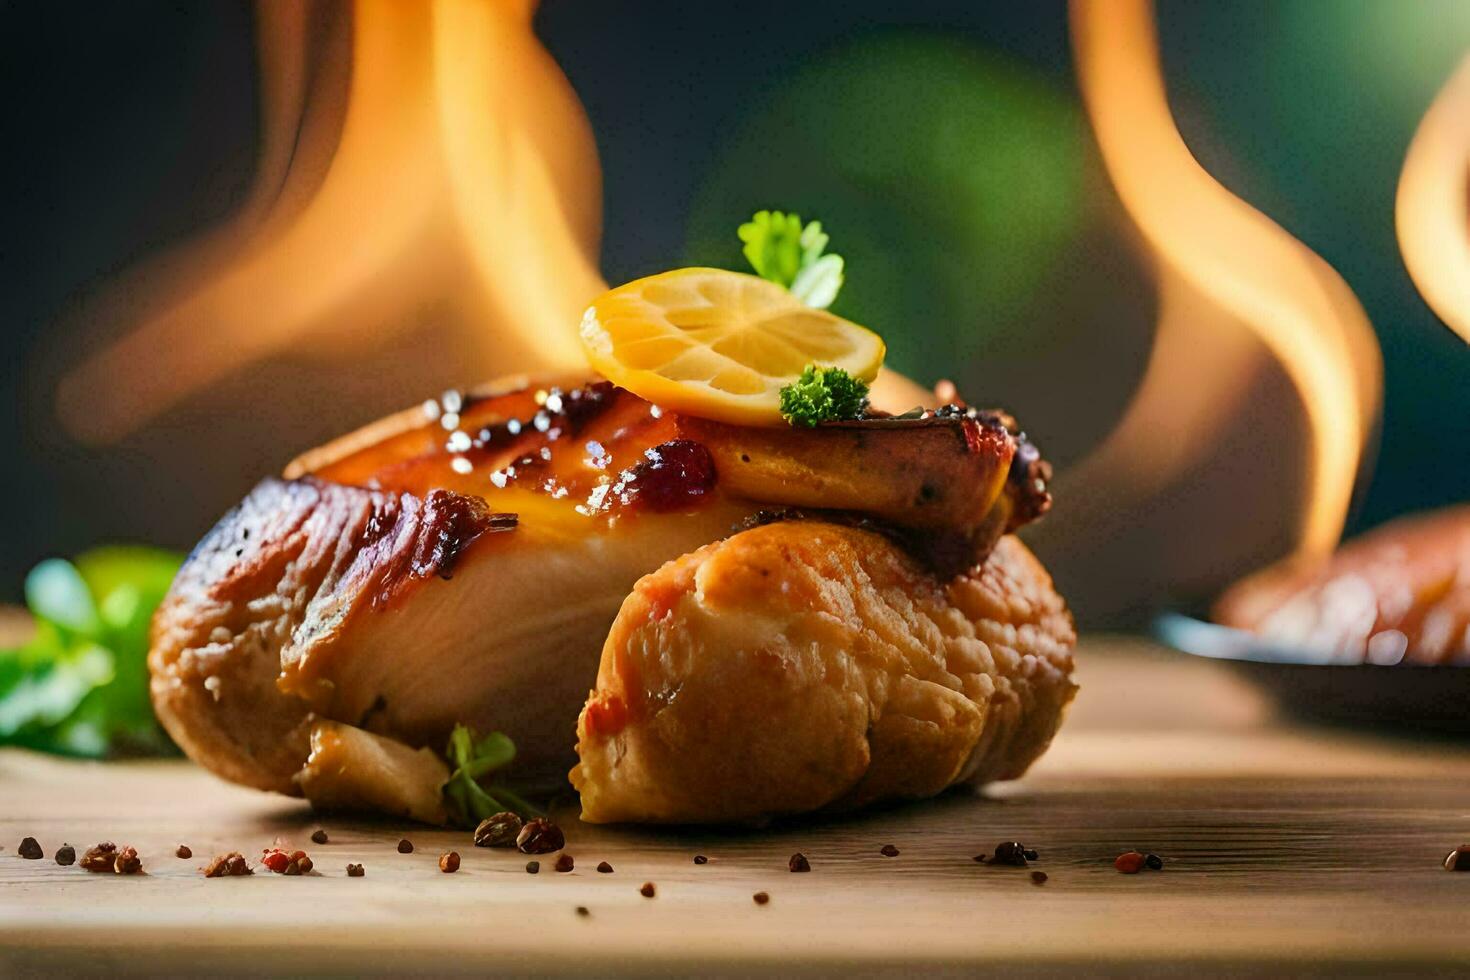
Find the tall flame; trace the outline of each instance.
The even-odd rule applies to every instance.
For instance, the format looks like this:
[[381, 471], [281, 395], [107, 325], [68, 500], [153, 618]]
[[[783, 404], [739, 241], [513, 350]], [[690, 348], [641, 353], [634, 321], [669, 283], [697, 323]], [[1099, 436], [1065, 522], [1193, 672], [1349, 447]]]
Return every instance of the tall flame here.
[[[1295, 387], [1306, 418], [1311, 459], [1293, 550], [1316, 555], [1335, 547], [1347, 515], [1362, 452], [1373, 431], [1380, 399], [1381, 365], [1376, 340], [1361, 307], [1343, 280], [1315, 254], [1215, 181], [1191, 155], [1174, 122], [1166, 97], [1151, 3], [1146, 0], [1072, 0], [1071, 19], [1080, 83], [1105, 165], [1125, 208], [1157, 260], [1162, 301], [1156, 343], [1144, 384], [1117, 430], [1072, 476], [1074, 484], [1118, 489], [1115, 501], [1138, 491], [1139, 480], [1159, 486], [1180, 474], [1209, 443], [1209, 434], [1227, 420], [1252, 366], [1248, 350], [1252, 337], [1272, 353]], [[1215, 345], [1219, 355], [1203, 365], [1197, 355], [1201, 340]]]
[[[168, 277], [176, 289], [154, 308], [131, 312], [133, 326], [71, 372], [61, 383], [57, 404], [66, 427], [85, 439], [104, 443], [128, 434], [181, 400], [231, 373], [283, 351], [333, 358], [345, 350], [379, 345], [426, 308], [448, 309], [472, 363], [455, 363], [453, 378], [578, 364], [575, 325], [586, 303], [604, 288], [595, 265], [601, 211], [599, 174], [590, 127], [567, 81], [531, 32], [531, 0], [355, 0], [347, 43], [312, 43], [312, 8], [296, 4], [261, 4], [263, 146], [256, 189], [231, 228], [129, 281], [119, 293]], [[344, 115], [335, 120], [319, 95], [335, 72], [350, 74]], [[97, 306], [102, 314], [127, 308], [116, 293]]]
[[1449, 327], [1470, 343], [1470, 56], [1466, 57], [1435, 99], [1420, 124], [1408, 150], [1399, 183], [1396, 205], [1396, 227], [1401, 250], [1408, 272], [1428, 304]]

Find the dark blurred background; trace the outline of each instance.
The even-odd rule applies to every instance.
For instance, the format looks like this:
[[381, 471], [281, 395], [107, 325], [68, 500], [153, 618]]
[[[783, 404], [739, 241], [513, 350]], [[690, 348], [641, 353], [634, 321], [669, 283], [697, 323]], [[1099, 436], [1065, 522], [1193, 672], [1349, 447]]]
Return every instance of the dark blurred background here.
[[[1147, 360], [1154, 301], [1098, 159], [1076, 89], [1064, 5], [949, 2], [704, 5], [546, 0], [536, 27], [587, 108], [604, 172], [603, 274], [612, 283], [689, 262], [739, 266], [734, 226], [755, 207], [789, 207], [823, 220], [850, 271], [837, 311], [878, 327], [889, 340], [891, 364], [926, 381], [951, 375], [983, 401], [1012, 407], [1062, 466], [1094, 446], [1119, 418]], [[39, 559], [107, 540], [143, 540], [185, 549], [255, 478], [343, 426], [336, 418], [196, 461], [228, 472], [204, 482], [156, 464], [147, 444], [98, 451], [76, 445], [57, 428], [50, 397], [72, 336], [55, 333], [90, 292], [158, 249], [226, 219], [250, 190], [260, 129], [252, 7], [247, 3], [75, 2], [0, 2], [0, 344], [0, 461], [0, 600], [16, 600], [24, 571]], [[1158, 20], [1171, 102], [1186, 141], [1208, 171], [1327, 260], [1356, 292], [1377, 332], [1384, 356], [1384, 413], [1376, 466], [1360, 491], [1349, 533], [1404, 512], [1470, 497], [1470, 353], [1425, 305], [1405, 272], [1394, 235], [1394, 195], [1405, 149], [1423, 112], [1470, 46], [1470, 3], [1384, 0], [1163, 3]], [[196, 431], [208, 418], [195, 413], [167, 423]]]

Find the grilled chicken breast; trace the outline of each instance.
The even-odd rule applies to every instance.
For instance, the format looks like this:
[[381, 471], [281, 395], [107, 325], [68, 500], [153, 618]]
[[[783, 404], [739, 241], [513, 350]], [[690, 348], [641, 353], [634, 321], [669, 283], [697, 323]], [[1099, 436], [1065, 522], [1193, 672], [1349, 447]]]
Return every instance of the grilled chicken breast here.
[[385, 420], [296, 460], [282, 478], [265, 480], [197, 545], [156, 617], [150, 663], [158, 717], [190, 756], [232, 781], [290, 794], [323, 782], [302, 770], [312, 750], [312, 725], [334, 722], [406, 744], [439, 748], [456, 722], [508, 733], [518, 746], [517, 779], [560, 781], [573, 761], [573, 731], [610, 625], [639, 578], [776, 510], [820, 505], [828, 518], [877, 522], [887, 537], [939, 562], [973, 564], [1003, 532], [1046, 506], [1043, 465], [1001, 416], [966, 411], [899, 421], [877, 419], [838, 431], [773, 429], [763, 433], [678, 417], [605, 382], [582, 379], [513, 380], [467, 395], [455, 395]]
[[1015, 537], [1004, 537], [983, 564], [944, 583], [893, 542], [867, 530], [815, 521], [792, 521], [755, 528], [690, 553], [642, 579], [624, 604], [604, 645], [597, 684], [578, 722], [580, 763], [570, 777], [581, 794], [583, 820], [659, 822], [745, 821], [882, 800], [931, 796], [952, 785], [1018, 777], [1047, 747], [1075, 690], [1071, 675], [1072, 622], [1047, 573]]

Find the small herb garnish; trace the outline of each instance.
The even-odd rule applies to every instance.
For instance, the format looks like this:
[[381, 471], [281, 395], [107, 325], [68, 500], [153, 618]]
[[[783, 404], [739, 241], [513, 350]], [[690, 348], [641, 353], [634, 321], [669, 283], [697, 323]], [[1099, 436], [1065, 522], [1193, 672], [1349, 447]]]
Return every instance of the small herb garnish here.
[[506, 811], [512, 811], [524, 817], [537, 816], [541, 811], [506, 786], [497, 783], [488, 790], [480, 781], [511, 762], [516, 754], [514, 742], [501, 732], [492, 732], [481, 738], [468, 726], [456, 725], [450, 737], [446, 752], [452, 772], [443, 789], [446, 806], [451, 822], [460, 827], [473, 828], [490, 816]]
[[808, 364], [796, 381], [780, 389], [780, 413], [792, 425], [811, 427], [827, 421], [859, 418], [867, 404], [868, 384], [849, 375], [844, 369], [837, 367], [824, 368]]
[[843, 283], [843, 258], [834, 254], [823, 254], [830, 238], [816, 220], [803, 225], [799, 215], [761, 210], [738, 228], [738, 236], [744, 244], [743, 252], [759, 277], [787, 287], [797, 298], [813, 308], [824, 309], [831, 305]]

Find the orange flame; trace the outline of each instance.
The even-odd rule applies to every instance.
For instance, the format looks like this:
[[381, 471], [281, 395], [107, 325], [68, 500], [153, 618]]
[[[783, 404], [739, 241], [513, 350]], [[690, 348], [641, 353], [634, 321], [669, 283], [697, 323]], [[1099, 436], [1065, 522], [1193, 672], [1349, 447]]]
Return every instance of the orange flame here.
[[[448, 309], [473, 363], [445, 364], [443, 382], [493, 373], [581, 364], [575, 329], [582, 308], [604, 288], [595, 266], [601, 208], [599, 172], [590, 127], [567, 81], [531, 32], [530, 0], [432, 0], [426, 4], [355, 0], [349, 35], [313, 46], [310, 8], [296, 4], [260, 5], [265, 134], [256, 189], [233, 225], [180, 260], [173, 255], [127, 283], [97, 307], [104, 315], [127, 309], [126, 296], [142, 280], [155, 292], [166, 278], [176, 288], [166, 302], [132, 315], [132, 327], [65, 377], [58, 392], [59, 413], [71, 432], [94, 443], [116, 440], [224, 376], [282, 351], [336, 358], [345, 350], [381, 344], [420, 311]], [[351, 72], [341, 128], [311, 91], [330, 85], [334, 73]], [[314, 53], [322, 70], [314, 85], [307, 69]]]
[[[1210, 434], [1228, 418], [1252, 368], [1251, 347], [1258, 341], [1276, 358], [1296, 389], [1307, 424], [1311, 461], [1293, 549], [1300, 554], [1321, 554], [1335, 547], [1346, 518], [1362, 452], [1373, 431], [1380, 399], [1381, 363], [1375, 337], [1361, 307], [1343, 280], [1319, 257], [1214, 180], [1192, 156], [1176, 127], [1167, 102], [1151, 5], [1147, 0], [1072, 0], [1071, 21], [1081, 88], [1107, 170], [1125, 207], [1158, 263], [1162, 299], [1156, 344], [1143, 386], [1117, 430], [1070, 478], [1113, 503], [1124, 494], [1140, 495], [1139, 480], [1158, 488], [1177, 476], [1210, 445]], [[1212, 345], [1213, 357], [1199, 358], [1201, 344]]]
[[1401, 251], [1410, 276], [1430, 307], [1449, 327], [1470, 343], [1470, 56], [1466, 57], [1428, 109], [1409, 147], [1399, 182], [1396, 204], [1396, 228]]

